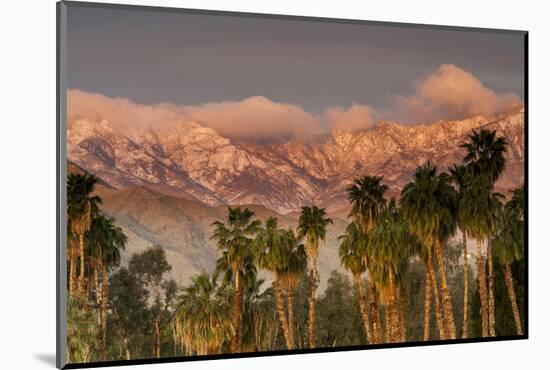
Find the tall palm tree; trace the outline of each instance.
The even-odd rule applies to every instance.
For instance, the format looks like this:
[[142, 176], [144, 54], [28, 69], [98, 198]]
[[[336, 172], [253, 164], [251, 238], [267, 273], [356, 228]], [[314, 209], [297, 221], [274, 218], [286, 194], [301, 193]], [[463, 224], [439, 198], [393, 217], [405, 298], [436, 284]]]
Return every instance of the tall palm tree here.
[[223, 345], [229, 338], [231, 334], [231, 328], [228, 303], [223, 295], [223, 291], [219, 290], [215, 277], [210, 277], [206, 272], [194, 277], [190, 285], [184, 288], [180, 295], [176, 299], [175, 311], [173, 318], [172, 327], [175, 339], [188, 354], [206, 355], [222, 352]]
[[97, 213], [99, 204], [101, 204], [101, 198], [96, 195], [91, 195], [97, 182], [97, 178], [93, 175], [87, 174], [83, 175], [75, 174], [69, 174], [67, 182], [67, 216], [71, 232], [77, 235], [79, 242], [80, 274], [78, 280], [78, 293], [83, 296], [86, 292], [85, 265], [85, 245], [84, 241], [86, 232], [90, 229], [93, 216]]
[[255, 274], [254, 257], [252, 246], [252, 241], [260, 225], [260, 221], [251, 219], [254, 217], [254, 212], [247, 208], [243, 210], [239, 207], [234, 208], [228, 207], [228, 214], [227, 225], [221, 222], [217, 221], [212, 224], [214, 227], [214, 232], [211, 239], [216, 240], [218, 248], [222, 255], [217, 262], [217, 271], [225, 271], [225, 275], [226, 281], [231, 281], [233, 286], [232, 295], [231, 322], [232, 327], [231, 346], [232, 353], [241, 352], [242, 336], [242, 319], [243, 293], [247, 277], [252, 270]]
[[452, 185], [452, 179], [447, 173], [440, 173], [438, 178], [436, 194], [441, 208], [444, 210], [441, 214], [439, 221], [439, 234], [435, 239], [434, 250], [441, 282], [442, 300], [442, 308], [445, 318], [449, 338], [456, 339], [456, 330], [453, 312], [453, 307], [451, 301], [446, 278], [446, 274], [444, 269], [443, 248], [445, 248], [449, 239], [455, 235], [458, 224], [458, 194]]
[[[449, 176], [445, 174], [437, 174], [437, 168], [428, 162], [424, 165], [417, 168], [413, 182], [407, 184], [403, 189], [401, 196], [401, 206], [403, 215], [409, 226], [410, 231], [417, 236], [426, 252], [427, 258], [427, 268], [431, 276], [431, 282], [434, 286], [434, 295], [438, 288], [433, 263], [433, 257], [437, 258], [438, 273], [441, 283], [442, 310], [445, 330], [445, 339], [456, 339], [456, 333], [451, 300], [446, 280], [445, 269], [441, 248], [441, 235], [444, 229], [451, 229], [456, 215], [456, 192], [451, 185]], [[438, 313], [436, 307], [436, 318]]]
[[462, 232], [463, 256], [463, 315], [462, 338], [468, 338], [468, 324], [469, 320], [468, 311], [468, 286], [469, 264], [468, 257], [469, 255], [467, 245], [467, 234], [465, 224], [466, 220], [462, 220], [460, 209], [464, 201], [464, 197], [465, 193], [471, 173], [465, 165], [454, 165], [448, 169], [452, 180], [457, 190], [458, 196], [458, 214], [457, 220], [458, 226]]
[[[482, 129], [472, 133], [469, 137], [469, 141], [460, 146], [466, 149], [466, 154], [464, 158], [464, 163], [472, 170], [474, 175], [484, 178], [491, 191], [497, 181], [504, 171], [505, 165], [505, 155], [507, 148], [507, 140], [503, 137], [497, 137], [496, 131]], [[488, 307], [484, 310], [488, 311], [488, 327], [488, 334], [495, 336], [494, 279], [493, 275], [492, 260], [491, 234], [495, 227], [490, 227], [488, 231], [489, 233], [486, 237], [488, 241], [487, 245], [488, 273], [489, 285], [488, 300]], [[482, 309], [486, 302], [482, 301]], [[483, 285], [487, 284], [483, 281]], [[480, 288], [480, 295], [482, 293]]]
[[288, 261], [288, 255], [286, 249], [286, 245], [283, 243], [281, 230], [278, 229], [278, 223], [277, 218], [271, 217], [266, 220], [265, 227], [259, 227], [254, 244], [255, 253], [259, 268], [271, 271], [274, 275], [272, 283], [274, 291], [276, 305], [280, 323], [284, 334], [287, 349], [294, 349], [294, 342], [293, 338], [290, 334], [289, 323], [285, 308], [285, 302], [283, 290], [280, 279], [280, 271], [284, 268]]
[[493, 252], [492, 244], [493, 238], [498, 228], [498, 224], [500, 215], [503, 205], [504, 196], [502, 194], [495, 192], [490, 193], [488, 221], [489, 221], [489, 233], [487, 237], [487, 260], [488, 282], [488, 310], [489, 334], [496, 337], [495, 307], [494, 290], [493, 256]]
[[355, 219], [346, 228], [346, 233], [338, 238], [340, 242], [339, 253], [342, 267], [351, 272], [353, 276], [356, 289], [358, 293], [360, 314], [363, 322], [368, 343], [373, 343], [370, 320], [369, 321], [367, 296], [362, 283], [362, 275], [366, 270], [365, 256], [367, 247], [367, 238], [361, 227]]
[[464, 194], [463, 201], [459, 210], [460, 218], [464, 220], [464, 226], [468, 234], [472, 236], [477, 242], [477, 268], [478, 282], [480, 294], [480, 312], [482, 320], [482, 336], [494, 335], [494, 322], [490, 319], [491, 315], [491, 307], [490, 290], [493, 286], [492, 269], [492, 253], [491, 242], [487, 243], [487, 257], [490, 262], [488, 264], [490, 274], [489, 279], [489, 291], [488, 293], [486, 270], [486, 262], [482, 252], [483, 241], [490, 238], [496, 228], [498, 211], [501, 207], [501, 199], [504, 197], [498, 193], [492, 192], [486, 181], [486, 177], [478, 176], [472, 176]]
[[289, 335], [292, 340], [293, 347], [295, 345], [296, 337], [295, 333], [296, 325], [294, 314], [294, 294], [299, 284], [300, 279], [307, 269], [308, 261], [307, 255], [305, 251], [304, 245], [299, 243], [298, 239], [292, 229], [281, 230], [281, 242], [284, 247], [285, 259], [285, 263], [277, 272], [281, 285], [285, 291], [287, 300], [288, 320]]
[[439, 334], [439, 338], [444, 339], [446, 338], [446, 329], [443, 324], [443, 314], [440, 305], [439, 293], [436, 282], [432, 280], [433, 266], [433, 258], [431, 249], [422, 244], [414, 234], [410, 246], [410, 254], [419, 257], [421, 261], [423, 261], [425, 266], [424, 277], [424, 317], [423, 340], [426, 341], [430, 339], [430, 329], [431, 313], [432, 295], [437, 327]]
[[[384, 177], [380, 176], [373, 176], [366, 175], [354, 180], [353, 184], [347, 188], [348, 198], [352, 206], [352, 208], [350, 216], [358, 222], [362, 227], [363, 233], [368, 236], [368, 234], [376, 224], [380, 215], [385, 207], [386, 202], [384, 195], [388, 189], [387, 185], [382, 183]], [[380, 343], [382, 339], [381, 332], [380, 320], [378, 312], [378, 308], [376, 287], [373, 280], [370, 276], [369, 271], [369, 305], [370, 321], [372, 324], [372, 335], [373, 343]], [[368, 257], [366, 253], [362, 256], [364, 257], [367, 270], [368, 270]]]
[[490, 214], [489, 201], [490, 191], [482, 177], [477, 177], [473, 176], [470, 181], [468, 186], [465, 190], [459, 212], [461, 219], [465, 221], [463, 226], [468, 234], [476, 240], [477, 246], [477, 269], [478, 287], [480, 294], [480, 311], [482, 326], [482, 337], [488, 336], [488, 316], [487, 285], [486, 276], [485, 259], [482, 253], [482, 246], [484, 240], [490, 232], [489, 218]]
[[[105, 350], [107, 327], [107, 308], [109, 300], [108, 278], [108, 274], [111, 268], [120, 265], [120, 251], [125, 249], [127, 238], [120, 227], [115, 226], [114, 219], [98, 214], [92, 221], [90, 229], [86, 236], [86, 240], [89, 247], [95, 270], [96, 301], [100, 308], [100, 324], [101, 336], [99, 341], [102, 358], [105, 361]], [[101, 285], [99, 281], [97, 272], [101, 274]]]
[[500, 263], [503, 267], [506, 287], [512, 310], [517, 334], [522, 336], [523, 332], [514, 287], [511, 266], [513, 262], [523, 259], [524, 237], [524, 232], [523, 215], [524, 211], [523, 188], [520, 189], [515, 190], [512, 198], [501, 211], [498, 228], [493, 240], [495, 250], [495, 254]]
[[388, 342], [398, 342], [401, 338], [400, 321], [398, 309], [398, 291], [400, 287], [403, 272], [408, 262], [408, 245], [410, 240], [407, 225], [401, 217], [396, 206], [395, 198], [392, 198], [390, 204], [382, 214], [377, 225], [371, 232], [368, 239], [368, 250], [371, 273], [375, 278], [377, 285], [380, 289], [381, 300], [386, 305], [386, 329]]
[[305, 239], [305, 251], [311, 264], [311, 281], [312, 285], [311, 294], [309, 301], [308, 335], [310, 348], [316, 348], [315, 319], [316, 293], [318, 276], [317, 271], [317, 259], [319, 252], [320, 242], [325, 240], [326, 236], [326, 229], [328, 224], [332, 224], [332, 220], [326, 216], [326, 212], [324, 208], [319, 208], [314, 205], [312, 206], [303, 206], [301, 212], [298, 223], [298, 239]]

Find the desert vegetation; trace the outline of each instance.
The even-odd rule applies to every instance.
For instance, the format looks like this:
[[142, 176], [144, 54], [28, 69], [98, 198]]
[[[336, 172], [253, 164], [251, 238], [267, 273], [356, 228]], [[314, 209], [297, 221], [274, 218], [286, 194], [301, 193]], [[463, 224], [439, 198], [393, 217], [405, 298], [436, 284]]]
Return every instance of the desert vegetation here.
[[[283, 228], [274, 216], [262, 221], [248, 207], [228, 207], [227, 219], [214, 222], [210, 235], [218, 250], [216, 269], [195, 276], [190, 283], [183, 285], [169, 278], [170, 267], [163, 249], [153, 245], [121, 262], [121, 256], [128, 240], [114, 220], [101, 212], [101, 198], [93, 193], [97, 178], [88, 174], [69, 174], [67, 184], [67, 362], [79, 362], [314, 348], [517, 335], [524, 334], [524, 247], [525, 190], [523, 186], [503, 194], [495, 192], [495, 184], [505, 169], [506, 139], [492, 130], [474, 130], [462, 146], [465, 154], [463, 162], [443, 170], [428, 162], [420, 165], [397, 199], [387, 195], [388, 189], [383, 177], [363, 173], [351, 180], [347, 192], [351, 210], [345, 233], [339, 237], [339, 256], [344, 272], [330, 272], [326, 291], [318, 292], [319, 277], [317, 257], [326, 237], [327, 227], [333, 222], [324, 209], [312, 204], [302, 206], [296, 226]], [[472, 261], [467, 240], [476, 241], [476, 253]], [[269, 279], [259, 277], [262, 270]]]

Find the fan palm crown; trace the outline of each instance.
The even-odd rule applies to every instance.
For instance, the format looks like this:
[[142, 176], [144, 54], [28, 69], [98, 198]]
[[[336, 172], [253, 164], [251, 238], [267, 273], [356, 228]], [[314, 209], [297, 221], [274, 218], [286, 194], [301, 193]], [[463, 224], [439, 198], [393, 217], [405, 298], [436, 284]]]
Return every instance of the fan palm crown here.
[[373, 226], [383, 210], [386, 203], [384, 195], [388, 189], [387, 185], [382, 183], [384, 176], [372, 176], [366, 175], [354, 180], [353, 184], [347, 188], [348, 198], [352, 205], [351, 216], [358, 220], [362, 226], [365, 233], [368, 233]]
[[464, 158], [464, 163], [471, 168], [476, 175], [487, 176], [490, 183], [494, 184], [503, 173], [505, 166], [505, 156], [507, 144], [507, 140], [503, 137], [497, 137], [496, 131], [482, 129], [472, 133], [469, 137], [469, 141], [460, 146], [466, 149], [466, 154]]

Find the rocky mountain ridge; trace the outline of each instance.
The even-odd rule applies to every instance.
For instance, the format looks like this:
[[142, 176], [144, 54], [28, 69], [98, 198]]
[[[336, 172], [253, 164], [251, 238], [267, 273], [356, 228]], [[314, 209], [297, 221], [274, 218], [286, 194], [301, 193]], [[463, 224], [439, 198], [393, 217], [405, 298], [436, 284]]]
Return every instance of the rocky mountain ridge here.
[[348, 208], [345, 189], [354, 178], [364, 174], [383, 175], [392, 195], [398, 195], [401, 188], [411, 179], [416, 167], [429, 160], [443, 170], [454, 163], [461, 162], [464, 152], [459, 146], [473, 130], [484, 127], [495, 130], [508, 139], [507, 168], [496, 188], [505, 192], [523, 182], [524, 140], [524, 109], [517, 111], [490, 118], [479, 116], [457, 121], [443, 121], [428, 125], [405, 126], [390, 122], [382, 122], [370, 130], [353, 133], [334, 131], [312, 142], [289, 141], [271, 144], [240, 142], [221, 136], [212, 128], [196, 122], [182, 122], [172, 127], [131, 134], [118, 130], [106, 121], [76, 120], [68, 123], [68, 159], [84, 169], [98, 176], [111, 186], [120, 189], [142, 186], [160, 193], [197, 201], [212, 207], [228, 204], [258, 204], [283, 214], [297, 211], [304, 204], [317, 203], [333, 214], [345, 215]]

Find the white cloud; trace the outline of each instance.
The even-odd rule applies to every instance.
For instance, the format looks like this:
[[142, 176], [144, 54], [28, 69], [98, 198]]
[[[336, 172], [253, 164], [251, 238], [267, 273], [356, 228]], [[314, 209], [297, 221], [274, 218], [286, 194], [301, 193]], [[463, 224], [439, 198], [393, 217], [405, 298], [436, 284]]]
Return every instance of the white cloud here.
[[285, 138], [302, 138], [320, 131], [319, 121], [296, 105], [277, 103], [261, 96], [256, 96], [237, 102], [210, 103], [187, 109], [188, 117], [194, 120], [205, 124], [213, 128], [222, 135], [229, 137], [252, 140], [269, 141]]
[[326, 110], [325, 114], [325, 118], [328, 128], [332, 130], [338, 130], [348, 132], [354, 132], [368, 129], [373, 127], [375, 123], [373, 118], [374, 110], [370, 106], [364, 105], [354, 104], [347, 109], [344, 109], [340, 107], [332, 107]]
[[508, 110], [513, 106], [521, 102], [516, 95], [509, 93], [499, 94], [483, 85], [474, 75], [452, 64], [443, 64], [438, 69], [428, 76], [418, 81], [414, 86], [414, 94], [404, 97], [398, 97], [396, 111], [398, 116], [406, 121], [415, 123], [435, 121], [441, 119], [458, 119], [479, 114], [487, 116], [491, 116]]

